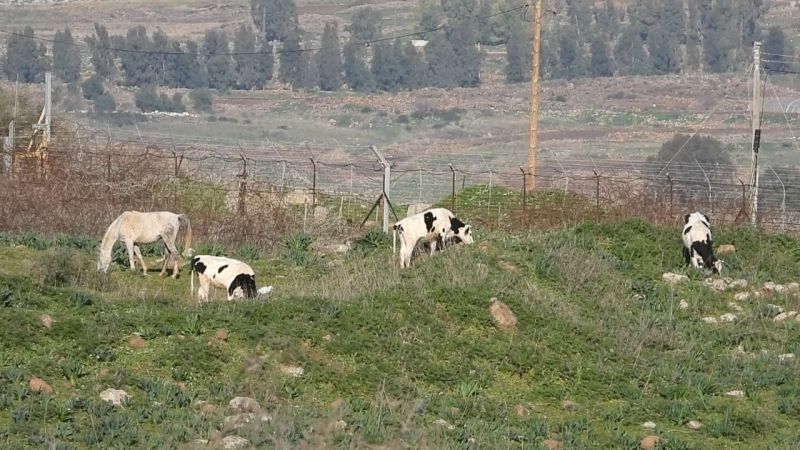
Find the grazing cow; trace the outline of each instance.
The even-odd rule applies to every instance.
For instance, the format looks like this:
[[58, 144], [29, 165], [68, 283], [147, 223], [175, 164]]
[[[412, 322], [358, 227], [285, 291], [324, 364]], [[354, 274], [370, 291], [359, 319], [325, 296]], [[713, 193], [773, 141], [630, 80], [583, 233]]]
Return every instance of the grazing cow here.
[[401, 242], [400, 255], [400, 264], [401, 268], [410, 266], [411, 258], [416, 245], [421, 240], [429, 245], [432, 254], [437, 250], [441, 250], [448, 244], [462, 242], [468, 244], [473, 243], [473, 236], [471, 232], [471, 227], [460, 220], [449, 210], [442, 208], [434, 208], [417, 214], [399, 221], [393, 226], [394, 232], [393, 249], [396, 245], [396, 238], [399, 233]]
[[237, 298], [253, 298], [259, 295], [268, 295], [272, 290], [272, 285], [256, 289], [255, 274], [252, 268], [247, 264], [237, 260], [224, 257], [205, 255], [198, 255], [191, 260], [190, 289], [194, 295], [194, 273], [198, 274], [199, 286], [197, 293], [198, 302], [208, 301], [211, 286], [223, 288], [227, 291], [228, 301]]
[[711, 228], [708, 217], [698, 211], [685, 216], [682, 238], [684, 246], [683, 251], [684, 260], [686, 265], [692, 264], [694, 267], [701, 268], [705, 267], [717, 274], [721, 273], [723, 261], [717, 259], [713, 253], [713, 244]]

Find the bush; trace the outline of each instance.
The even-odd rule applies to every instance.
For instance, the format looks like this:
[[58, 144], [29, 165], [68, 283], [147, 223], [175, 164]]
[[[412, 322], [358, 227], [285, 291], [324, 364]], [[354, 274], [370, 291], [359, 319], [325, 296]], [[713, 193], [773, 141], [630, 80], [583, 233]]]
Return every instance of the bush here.
[[292, 263], [298, 266], [307, 266], [312, 264], [315, 260], [314, 254], [311, 250], [311, 246], [313, 242], [313, 237], [307, 233], [301, 232], [285, 237], [282, 243], [283, 251], [283, 256]]
[[182, 96], [176, 93], [172, 98], [163, 93], [159, 94], [157, 92], [155, 86], [148, 86], [139, 89], [135, 96], [135, 103], [137, 108], [143, 112], [152, 112], [156, 111], [165, 112], [184, 112], [185, 108], [182, 102]]
[[115, 100], [111, 95], [107, 94], [102, 94], [94, 98], [94, 106], [95, 112], [100, 113], [115, 111], [117, 106]]
[[207, 113], [213, 113], [213, 95], [209, 89], [203, 88], [195, 89], [190, 92], [190, 97], [193, 103], [194, 108], [196, 112]]
[[81, 276], [81, 269], [80, 264], [76, 259], [76, 251], [66, 248], [59, 249], [50, 251], [41, 257], [36, 271], [42, 275], [44, 284], [62, 287], [71, 285], [77, 283]]
[[388, 249], [392, 245], [388, 235], [382, 232], [382, 230], [372, 229], [363, 234], [353, 241], [351, 252], [356, 255], [365, 255], [377, 249]]
[[81, 85], [83, 92], [84, 98], [89, 100], [93, 100], [105, 93], [102, 78], [96, 75], [89, 78], [85, 81]]

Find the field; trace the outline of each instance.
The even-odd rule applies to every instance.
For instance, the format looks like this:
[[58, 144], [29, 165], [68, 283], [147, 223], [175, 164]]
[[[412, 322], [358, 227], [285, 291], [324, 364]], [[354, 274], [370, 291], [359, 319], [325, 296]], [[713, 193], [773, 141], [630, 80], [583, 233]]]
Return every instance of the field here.
[[[275, 284], [275, 295], [265, 300], [195, 304], [190, 298], [186, 266], [178, 280], [144, 277], [115, 263], [107, 277], [94, 272], [93, 239], [77, 236], [3, 235], [0, 250], [0, 338], [4, 344], [0, 372], [0, 446], [4, 448], [192, 448], [221, 447], [223, 437], [241, 436], [257, 448], [543, 448], [557, 441], [566, 448], [637, 448], [647, 435], [660, 436], [663, 448], [789, 449], [800, 445], [800, 385], [796, 360], [798, 320], [777, 321], [780, 310], [800, 310], [800, 299], [790, 286], [780, 293], [764, 282], [797, 282], [800, 240], [735, 228], [718, 233], [717, 243], [735, 243], [736, 253], [724, 256], [726, 276], [748, 280], [748, 287], [718, 293], [707, 286], [699, 272], [681, 268], [680, 244], [675, 231], [632, 220], [602, 226], [589, 224], [553, 231], [478, 234], [478, 243], [420, 259], [411, 269], [400, 272], [391, 258], [391, 243], [373, 231], [356, 240], [349, 253], [321, 252], [297, 234], [268, 254], [251, 247], [225, 249], [210, 243], [196, 245], [199, 252], [225, 252], [253, 263], [260, 284]], [[507, 304], [519, 320], [513, 331], [499, 331], [488, 310], [493, 296]], [[228, 404], [236, 396], [251, 397], [260, 405], [253, 416], [239, 415]], [[107, 388], [123, 389], [130, 398], [117, 408], [99, 398]], [[663, 272], [685, 273], [690, 280], [673, 286], [662, 281]], [[706, 323], [702, 318], [734, 313], [733, 322]], [[737, 292], [751, 292], [749, 299], [733, 300]], [[699, 430], [688, 429], [689, 420], [701, 423]]]

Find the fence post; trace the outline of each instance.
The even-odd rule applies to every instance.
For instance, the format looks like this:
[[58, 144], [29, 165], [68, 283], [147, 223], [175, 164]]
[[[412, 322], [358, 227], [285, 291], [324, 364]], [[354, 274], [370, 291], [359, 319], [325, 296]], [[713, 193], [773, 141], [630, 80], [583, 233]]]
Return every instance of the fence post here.
[[310, 158], [312, 165], [313, 174], [312, 179], [312, 206], [313, 208], [316, 204], [316, 180], [317, 168], [316, 163], [313, 157], [311, 158]]
[[522, 173], [523, 188], [522, 193], [522, 201], [523, 213], [526, 214], [527, 204], [527, 175], [523, 167], [520, 166], [520, 170]]
[[593, 170], [595, 177], [596, 184], [595, 189], [595, 209], [596, 221], [599, 221], [600, 210], [599, 206], [600, 200], [600, 176], [596, 170]]
[[491, 169], [489, 171], [489, 196], [487, 206], [487, 213], [488, 215], [491, 205], [493, 189], [493, 173]]
[[247, 160], [244, 154], [240, 154], [243, 164], [242, 173], [236, 176], [240, 178], [239, 185], [238, 194], [237, 213], [241, 216], [246, 215], [246, 207], [247, 185], [247, 179], [248, 175], [247, 166]]
[[451, 207], [451, 211], [455, 213], [455, 201], [456, 197], [455, 186], [455, 171], [454, 167], [450, 164], [448, 165], [451, 171], [452, 177], [452, 186]]
[[701, 164], [695, 158], [695, 161], [698, 166], [701, 170], [707, 183], [708, 189], [708, 207], [709, 211], [713, 214], [714, 212], [713, 207], [712, 192], [712, 188], [710, 180]]
[[674, 182], [669, 172], [668, 171], [666, 175], [669, 185], [669, 207], [668, 211], [670, 220], [674, 217], [673, 214], [673, 208]]
[[282, 170], [280, 186], [280, 193], [282, 197], [284, 193], [285, 183], [286, 162], [284, 159], [282, 162]]
[[178, 175], [179, 177], [180, 167], [184, 158], [183, 154], [180, 155], [180, 159], [178, 156], [173, 145], [173, 150], [171, 151], [173, 155], [174, 163], [174, 175], [177, 179]]
[[422, 176], [422, 169], [421, 167], [417, 170], [419, 170], [419, 176], [418, 187], [419, 191], [418, 198], [418, 203], [422, 202], [421, 198], [422, 196], [422, 187], [423, 183]]
[[353, 166], [354, 165], [350, 164], [350, 181], [349, 185], [348, 204], [348, 209], [347, 207], [348, 212], [351, 211], [351, 204], [353, 192]]
[[109, 148], [109, 152], [107, 155], [107, 168], [106, 172], [107, 177], [107, 181], [111, 181], [111, 170], [112, 158], [111, 151]]

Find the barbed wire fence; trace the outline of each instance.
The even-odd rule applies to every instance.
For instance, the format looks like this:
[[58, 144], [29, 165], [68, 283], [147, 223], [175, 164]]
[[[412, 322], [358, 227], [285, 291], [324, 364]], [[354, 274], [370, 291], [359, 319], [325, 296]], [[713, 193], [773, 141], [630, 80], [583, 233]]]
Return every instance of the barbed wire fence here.
[[[14, 171], [6, 170], [0, 176], [0, 231], [31, 231], [98, 234], [121, 211], [131, 209], [170, 209], [191, 212], [202, 229], [221, 240], [272, 245], [279, 236], [302, 230], [332, 235], [354, 233], [364, 221], [380, 222], [382, 207], [365, 216], [383, 191], [383, 168], [365, 146], [360, 152], [353, 146], [344, 149], [334, 141], [326, 152], [323, 145], [282, 146], [272, 143], [257, 147], [152, 142], [144, 138], [118, 139], [108, 132], [83, 130], [50, 149], [45, 173], [19, 153], [14, 154]], [[487, 229], [570, 226], [582, 222], [607, 222], [635, 216], [657, 224], [681, 224], [683, 215], [697, 209], [709, 214], [717, 227], [748, 223], [750, 202], [749, 167], [622, 160], [541, 160], [535, 177], [524, 168], [488, 163], [482, 155], [419, 153], [381, 149], [391, 165], [390, 200], [395, 210], [389, 222], [404, 217], [406, 208], [437, 204], [448, 208], [466, 220]], [[762, 168], [759, 195], [759, 226], [768, 231], [795, 232], [800, 231], [800, 169], [767, 167]]]

